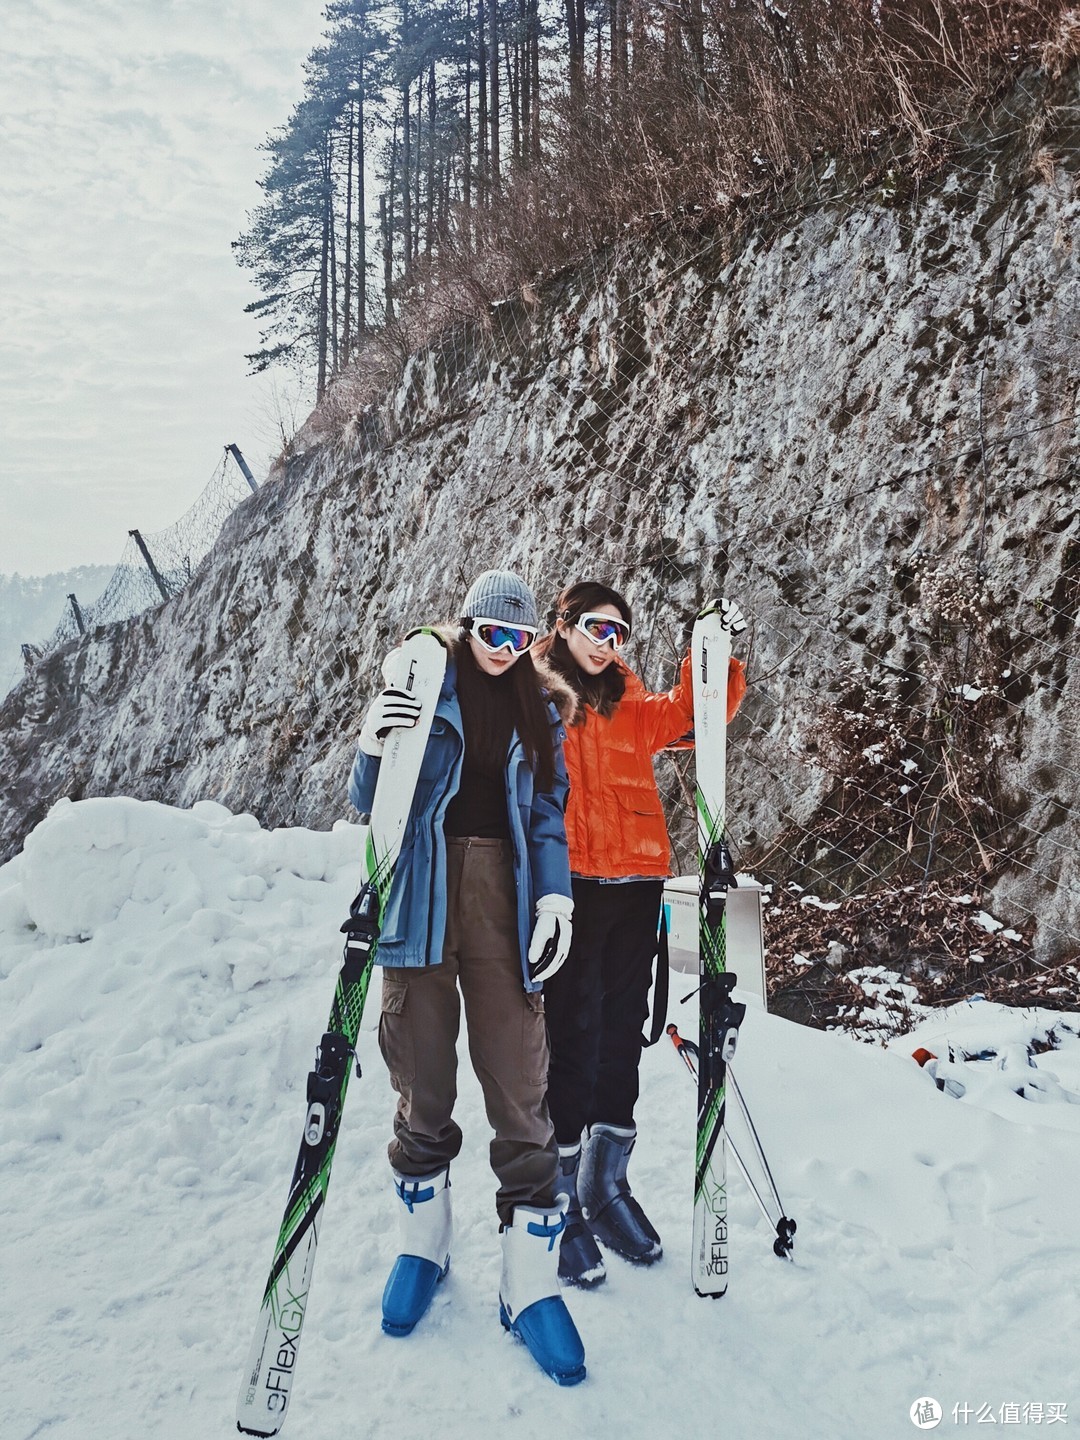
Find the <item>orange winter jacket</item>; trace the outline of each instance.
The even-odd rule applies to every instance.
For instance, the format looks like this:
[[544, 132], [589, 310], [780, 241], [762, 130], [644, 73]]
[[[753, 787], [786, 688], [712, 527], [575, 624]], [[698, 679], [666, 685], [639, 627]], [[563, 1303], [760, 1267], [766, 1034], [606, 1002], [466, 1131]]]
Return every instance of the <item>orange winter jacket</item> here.
[[[567, 727], [564, 751], [570, 785], [566, 822], [571, 870], [577, 875], [610, 879], [633, 876], [666, 877], [670, 870], [670, 849], [665, 820], [652, 766], [652, 756], [685, 734], [693, 721], [693, 690], [689, 653], [683, 661], [676, 687], [664, 694], [649, 693], [636, 675], [618, 660], [625, 677], [627, 690], [609, 719], [601, 716], [591, 706], [583, 706], [584, 721]], [[732, 656], [728, 673], [727, 720], [732, 720], [746, 691], [745, 668]]]

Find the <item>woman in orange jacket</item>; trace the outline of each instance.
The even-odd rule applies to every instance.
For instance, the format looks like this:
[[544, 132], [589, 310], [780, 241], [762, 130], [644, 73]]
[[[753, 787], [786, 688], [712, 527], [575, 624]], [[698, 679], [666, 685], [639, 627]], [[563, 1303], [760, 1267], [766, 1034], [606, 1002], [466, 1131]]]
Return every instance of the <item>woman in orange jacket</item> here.
[[[661, 1239], [630, 1190], [625, 1173], [636, 1136], [633, 1111], [638, 1097], [642, 1026], [647, 1016], [664, 881], [670, 870], [669, 841], [652, 765], [653, 755], [687, 733], [693, 722], [693, 702], [689, 655], [684, 659], [676, 686], [665, 694], [650, 694], [618, 654], [632, 632], [631, 608], [619, 593], [597, 582], [579, 582], [564, 589], [554, 602], [553, 631], [534, 648], [578, 696], [578, 710], [568, 728], [564, 750], [570, 787], [566, 819], [574, 900], [574, 932], [568, 963], [544, 985], [550, 1049], [548, 1102], [560, 1156], [560, 1188], [570, 1199], [560, 1252], [559, 1275], [570, 1283], [590, 1288], [605, 1279], [604, 1262], [596, 1240], [635, 1263], [650, 1264], [662, 1256]], [[743, 666], [733, 659], [728, 678], [728, 720], [746, 692]], [[721, 601], [738, 631], [742, 618], [730, 603]]]

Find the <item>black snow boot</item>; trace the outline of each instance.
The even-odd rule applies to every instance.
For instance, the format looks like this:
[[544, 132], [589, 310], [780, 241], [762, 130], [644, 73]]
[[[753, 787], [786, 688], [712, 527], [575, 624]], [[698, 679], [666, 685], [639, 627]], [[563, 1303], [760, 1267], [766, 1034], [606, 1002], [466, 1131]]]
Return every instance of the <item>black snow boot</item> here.
[[626, 1176], [628, 1163], [636, 1138], [636, 1128], [597, 1123], [590, 1126], [583, 1150], [578, 1179], [578, 1191], [583, 1215], [593, 1235], [605, 1246], [626, 1259], [639, 1264], [650, 1264], [662, 1257], [661, 1239], [631, 1192]]
[[556, 1193], [568, 1195], [565, 1219], [565, 1226], [560, 1243], [558, 1274], [560, 1281], [583, 1288], [593, 1288], [605, 1280], [606, 1273], [602, 1255], [582, 1215], [577, 1192], [577, 1182], [581, 1151], [581, 1144], [571, 1147], [559, 1147], [559, 1168], [556, 1184]]

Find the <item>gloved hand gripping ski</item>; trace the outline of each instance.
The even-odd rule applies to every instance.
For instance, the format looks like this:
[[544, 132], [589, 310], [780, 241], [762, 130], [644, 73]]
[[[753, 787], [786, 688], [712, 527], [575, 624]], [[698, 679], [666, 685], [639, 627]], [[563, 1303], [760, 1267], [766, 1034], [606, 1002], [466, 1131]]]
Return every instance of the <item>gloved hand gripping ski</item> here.
[[365, 718], [359, 739], [360, 748], [367, 754], [379, 758], [383, 753], [386, 739], [392, 729], [397, 727], [410, 728], [416, 725], [421, 709], [421, 702], [416, 696], [394, 686], [381, 691], [371, 706]]
[[733, 637], [737, 636], [746, 630], [747, 625], [741, 609], [737, 603], [725, 597], [720, 597], [711, 601], [705, 608], [704, 615], [714, 610], [719, 617], [721, 626]]

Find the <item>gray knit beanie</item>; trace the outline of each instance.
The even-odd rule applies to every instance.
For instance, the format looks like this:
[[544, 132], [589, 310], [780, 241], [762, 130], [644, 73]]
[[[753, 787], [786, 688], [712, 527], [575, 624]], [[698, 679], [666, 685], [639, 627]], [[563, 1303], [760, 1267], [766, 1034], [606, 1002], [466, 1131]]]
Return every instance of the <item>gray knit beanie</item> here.
[[461, 613], [463, 618], [485, 618], [505, 623], [539, 627], [539, 618], [537, 604], [533, 593], [526, 583], [510, 571], [489, 570], [477, 577], [467, 594]]

